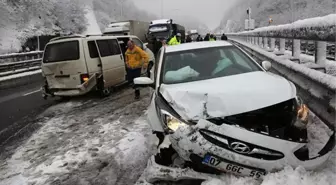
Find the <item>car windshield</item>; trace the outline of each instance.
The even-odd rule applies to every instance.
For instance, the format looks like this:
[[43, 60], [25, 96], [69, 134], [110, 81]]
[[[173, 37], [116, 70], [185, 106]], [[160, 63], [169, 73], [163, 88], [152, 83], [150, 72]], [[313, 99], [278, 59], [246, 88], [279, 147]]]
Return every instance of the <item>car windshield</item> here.
[[252, 72], [257, 71], [261, 71], [262, 69], [239, 49], [233, 46], [226, 46], [222, 47], [218, 47], [199, 49], [183, 51], [177, 52], [167, 53], [164, 59], [162, 74], [162, 82], [166, 84], [182, 83], [187, 82], [203, 80], [234, 75]]
[[68, 42], [63, 42], [52, 44], [47, 45], [45, 51], [44, 57], [43, 59], [43, 63], [48, 63], [57, 62], [74, 60], [78, 60], [79, 58], [79, 46], [78, 41], [70, 41]]

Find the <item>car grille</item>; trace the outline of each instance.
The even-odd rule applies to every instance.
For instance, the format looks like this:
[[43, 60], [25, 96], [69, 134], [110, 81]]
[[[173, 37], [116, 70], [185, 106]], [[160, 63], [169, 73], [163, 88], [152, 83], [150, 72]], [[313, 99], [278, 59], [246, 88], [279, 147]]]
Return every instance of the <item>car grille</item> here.
[[276, 160], [280, 159], [284, 157], [284, 154], [280, 152], [259, 146], [249, 143], [245, 142], [229, 137], [222, 135], [218, 133], [203, 129], [199, 131], [202, 136], [208, 141], [219, 147], [226, 149], [239, 154], [255, 158], [266, 160]]
[[207, 120], [217, 125], [227, 124], [239, 126], [251, 131], [263, 134], [282, 139], [299, 142], [307, 142], [307, 133], [305, 129], [300, 129], [293, 126], [296, 120], [297, 114], [296, 116], [297, 105], [295, 99], [292, 99], [287, 101], [274, 105], [260, 109], [240, 114], [224, 117], [226, 118], [214, 118]]

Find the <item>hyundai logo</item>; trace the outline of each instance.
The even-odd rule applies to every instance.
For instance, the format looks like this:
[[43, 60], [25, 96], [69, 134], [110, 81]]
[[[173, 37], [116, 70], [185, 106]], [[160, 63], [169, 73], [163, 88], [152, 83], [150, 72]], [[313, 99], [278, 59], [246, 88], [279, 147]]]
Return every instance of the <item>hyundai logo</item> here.
[[230, 145], [231, 149], [238, 153], [245, 154], [246, 154], [250, 153], [250, 149], [246, 144], [239, 142], [232, 142]]

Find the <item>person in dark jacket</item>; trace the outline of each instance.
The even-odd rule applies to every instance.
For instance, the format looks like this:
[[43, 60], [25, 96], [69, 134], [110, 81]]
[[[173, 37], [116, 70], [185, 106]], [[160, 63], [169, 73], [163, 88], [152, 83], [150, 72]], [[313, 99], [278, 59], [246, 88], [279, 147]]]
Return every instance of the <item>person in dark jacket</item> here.
[[202, 39], [201, 35], [198, 35], [198, 37], [196, 39], [197, 42], [203, 41], [203, 37]]
[[189, 34], [186, 39], [186, 43], [192, 42], [192, 39]]
[[210, 34], [208, 32], [204, 38], [204, 41], [209, 41], [210, 39]]
[[223, 33], [221, 37], [221, 40], [228, 40], [227, 36]]

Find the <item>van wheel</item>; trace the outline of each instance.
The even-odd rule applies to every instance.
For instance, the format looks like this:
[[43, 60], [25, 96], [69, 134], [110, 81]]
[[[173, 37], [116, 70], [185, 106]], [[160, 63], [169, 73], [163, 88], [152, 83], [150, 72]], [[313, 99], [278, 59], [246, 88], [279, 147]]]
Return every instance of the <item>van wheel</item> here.
[[102, 97], [106, 97], [110, 95], [111, 93], [111, 88], [109, 87], [105, 88], [104, 88], [100, 90], [100, 93]]

